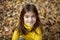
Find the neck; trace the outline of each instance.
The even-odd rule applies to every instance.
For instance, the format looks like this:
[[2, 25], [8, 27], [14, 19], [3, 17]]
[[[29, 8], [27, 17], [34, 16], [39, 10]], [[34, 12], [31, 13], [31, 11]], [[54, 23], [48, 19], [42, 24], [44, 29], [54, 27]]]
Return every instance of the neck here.
[[32, 26], [30, 26], [25, 23], [24, 22], [24, 27], [28, 30], [30, 31], [32, 28]]

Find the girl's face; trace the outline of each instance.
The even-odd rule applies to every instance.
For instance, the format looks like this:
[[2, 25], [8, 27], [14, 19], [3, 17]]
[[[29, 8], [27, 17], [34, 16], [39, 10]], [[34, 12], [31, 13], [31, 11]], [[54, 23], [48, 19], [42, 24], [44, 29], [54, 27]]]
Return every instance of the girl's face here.
[[24, 23], [25, 23], [30, 26], [33, 26], [36, 22], [36, 17], [34, 13], [30, 11], [28, 12], [26, 12], [24, 16]]

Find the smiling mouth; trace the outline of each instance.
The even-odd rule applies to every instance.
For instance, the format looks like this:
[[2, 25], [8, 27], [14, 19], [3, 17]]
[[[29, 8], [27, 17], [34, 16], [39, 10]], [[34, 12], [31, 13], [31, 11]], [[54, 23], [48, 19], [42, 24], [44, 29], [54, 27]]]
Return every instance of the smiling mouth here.
[[29, 22], [31, 24], [34, 22]]

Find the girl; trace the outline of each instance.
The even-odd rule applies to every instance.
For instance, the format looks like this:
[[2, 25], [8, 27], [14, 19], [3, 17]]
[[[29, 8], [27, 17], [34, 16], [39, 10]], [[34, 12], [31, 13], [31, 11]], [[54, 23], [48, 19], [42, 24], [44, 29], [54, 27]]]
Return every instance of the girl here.
[[19, 22], [18, 26], [14, 32], [12, 39], [13, 40], [42, 40], [42, 33], [40, 25], [41, 24], [38, 16], [38, 12], [36, 7], [32, 4], [26, 4], [28, 5], [24, 6], [21, 12], [19, 19], [20, 19]]

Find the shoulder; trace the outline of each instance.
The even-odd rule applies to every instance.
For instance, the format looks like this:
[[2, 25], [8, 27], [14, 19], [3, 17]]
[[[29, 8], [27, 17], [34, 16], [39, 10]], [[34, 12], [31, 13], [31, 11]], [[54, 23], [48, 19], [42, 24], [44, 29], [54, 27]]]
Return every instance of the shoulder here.
[[42, 34], [42, 31], [40, 27], [38, 27], [37, 26], [36, 31], [38, 34]]
[[18, 30], [14, 30], [14, 34], [16, 35], [20, 35], [19, 34]]
[[19, 34], [17, 30], [14, 30], [13, 37], [12, 35], [12, 40], [18, 40], [19, 36]]

